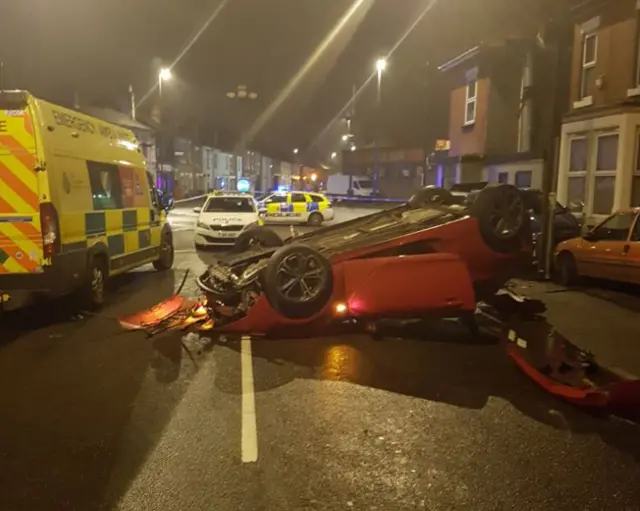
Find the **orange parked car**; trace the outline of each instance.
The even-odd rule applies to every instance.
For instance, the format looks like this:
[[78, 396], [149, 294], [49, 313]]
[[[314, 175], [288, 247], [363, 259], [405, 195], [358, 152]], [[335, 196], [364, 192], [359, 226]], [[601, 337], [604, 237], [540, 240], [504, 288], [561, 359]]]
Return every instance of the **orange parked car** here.
[[567, 286], [577, 282], [581, 276], [640, 284], [640, 207], [616, 212], [584, 236], [568, 240], [559, 244], [555, 250], [557, 276], [559, 283]]

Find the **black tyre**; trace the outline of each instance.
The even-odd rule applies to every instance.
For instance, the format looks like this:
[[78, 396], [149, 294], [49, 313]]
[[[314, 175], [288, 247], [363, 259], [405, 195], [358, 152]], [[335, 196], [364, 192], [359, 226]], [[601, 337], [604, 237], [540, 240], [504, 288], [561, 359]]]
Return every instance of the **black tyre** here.
[[520, 192], [516, 187], [506, 184], [501, 184], [494, 186], [489, 186], [480, 191], [470, 208], [470, 212], [478, 221], [481, 234], [486, 245], [497, 253], [512, 253], [521, 249], [529, 232], [528, 214]]
[[81, 307], [91, 310], [96, 310], [100, 308], [104, 305], [106, 298], [108, 275], [108, 266], [106, 256], [97, 255], [90, 258], [84, 283], [80, 291], [81, 299]]
[[453, 196], [449, 190], [440, 187], [432, 186], [427, 186], [419, 190], [409, 199], [408, 204], [412, 209], [418, 209], [426, 207], [432, 204], [439, 204], [448, 205], [453, 204], [454, 200]]
[[308, 220], [307, 222], [309, 226], [316, 226], [316, 227], [321, 225], [324, 219], [321, 213], [315, 212], [314, 212], [309, 215]]
[[262, 276], [262, 280], [265, 295], [273, 307], [282, 315], [291, 319], [302, 319], [310, 317], [320, 312], [327, 304], [333, 292], [333, 275], [331, 266], [325, 257], [315, 250], [307, 246], [298, 244], [291, 244], [280, 249], [272, 256]]
[[276, 232], [264, 226], [258, 226], [248, 229], [239, 235], [233, 246], [233, 251], [237, 253], [241, 253], [246, 251], [255, 246], [271, 248], [280, 247], [285, 243]]
[[170, 232], [165, 232], [162, 239], [159, 258], [155, 261], [153, 263], [154, 268], [158, 271], [167, 271], [171, 269], [173, 265], [175, 256], [172, 233]]
[[579, 283], [579, 276], [575, 259], [571, 253], [567, 252], [562, 252], [557, 256], [555, 271], [554, 273], [556, 282], [562, 285], [568, 287]]

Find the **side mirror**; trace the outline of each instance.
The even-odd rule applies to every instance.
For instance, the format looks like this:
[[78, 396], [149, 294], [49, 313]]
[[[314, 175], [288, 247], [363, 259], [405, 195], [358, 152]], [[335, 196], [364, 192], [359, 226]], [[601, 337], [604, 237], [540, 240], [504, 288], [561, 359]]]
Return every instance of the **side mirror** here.
[[200, 207], [194, 207], [193, 210], [193, 212], [198, 213], [198, 214], [202, 212], [202, 208]]

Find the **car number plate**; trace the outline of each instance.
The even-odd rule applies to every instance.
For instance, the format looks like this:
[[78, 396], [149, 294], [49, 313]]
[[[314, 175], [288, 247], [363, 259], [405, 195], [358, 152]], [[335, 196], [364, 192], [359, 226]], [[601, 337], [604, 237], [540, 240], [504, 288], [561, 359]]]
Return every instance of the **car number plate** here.
[[223, 238], [232, 238], [236, 237], [236, 233], [235, 232], [223, 231], [218, 231], [217, 234], [218, 237]]

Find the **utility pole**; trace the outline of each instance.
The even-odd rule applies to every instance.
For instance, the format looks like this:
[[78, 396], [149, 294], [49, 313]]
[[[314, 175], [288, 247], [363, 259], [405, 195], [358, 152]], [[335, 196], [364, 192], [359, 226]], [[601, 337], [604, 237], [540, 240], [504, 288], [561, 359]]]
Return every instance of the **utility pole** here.
[[136, 109], [135, 96], [134, 92], [133, 85], [129, 85], [130, 106], [130, 110], [131, 116], [133, 120], [136, 120]]
[[561, 133], [562, 116], [565, 112], [565, 99], [562, 95], [567, 93], [563, 87], [559, 94], [558, 88], [563, 84], [557, 77], [565, 75], [570, 71], [570, 56], [568, 52], [570, 45], [570, 18], [566, 12], [560, 12], [558, 18], [549, 20], [546, 24], [542, 36], [538, 34], [538, 42], [545, 54], [545, 61], [548, 66], [546, 74], [549, 81], [548, 100], [551, 107], [549, 117], [546, 123], [548, 127], [548, 136], [544, 145], [543, 154], [543, 180], [542, 187], [544, 208], [543, 213], [540, 251], [538, 250], [538, 262], [539, 276], [549, 280], [551, 274], [551, 268], [553, 244], [553, 229], [554, 213], [556, 205], [557, 171], [557, 150]]

